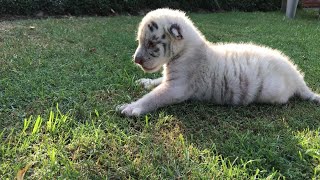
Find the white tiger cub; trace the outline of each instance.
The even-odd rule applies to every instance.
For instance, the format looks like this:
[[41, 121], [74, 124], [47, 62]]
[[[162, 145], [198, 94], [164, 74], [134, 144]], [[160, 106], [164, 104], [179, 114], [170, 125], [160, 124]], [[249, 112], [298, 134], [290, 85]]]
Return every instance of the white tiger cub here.
[[155, 86], [157, 87], [137, 101], [117, 107], [118, 111], [127, 116], [139, 116], [161, 107], [171, 104], [178, 103], [189, 99], [196, 100], [209, 101], [217, 104], [246, 105], [253, 102], [264, 103], [276, 103], [280, 104], [287, 103], [288, 99], [295, 94], [303, 99], [314, 101], [320, 104], [320, 96], [309, 89], [304, 81], [303, 76], [289, 58], [279, 51], [273, 49], [252, 44], [237, 44], [233, 43], [227, 44], [215, 44], [208, 42], [198, 29], [194, 26], [191, 20], [182, 11], [169, 9], [158, 9], [148, 13], [142, 20], [138, 29], [137, 40], [139, 41], [139, 45], [134, 55], [134, 61], [146, 72], [156, 72], [163, 66], [163, 78], [153, 80], [149, 79], [142, 79], [137, 82], [148, 88]]

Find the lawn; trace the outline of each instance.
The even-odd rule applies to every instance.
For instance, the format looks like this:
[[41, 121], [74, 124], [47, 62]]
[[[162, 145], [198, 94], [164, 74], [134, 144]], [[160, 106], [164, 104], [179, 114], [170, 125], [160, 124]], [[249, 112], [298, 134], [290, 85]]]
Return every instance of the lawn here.
[[[69, 17], [56, 19], [1, 21], [0, 29], [0, 179], [13, 179], [24, 172], [27, 179], [193, 179], [320, 179], [320, 106], [294, 98], [286, 105], [251, 105], [244, 107], [220, 106], [208, 103], [188, 102], [166, 107], [140, 118], [125, 118], [115, 112], [116, 105], [135, 100], [148, 92], [133, 82], [141, 77], [157, 77], [161, 74], [144, 74], [131, 60], [136, 47], [135, 36], [137, 26], [142, 17], [118, 16], [116, 17]], [[311, 13], [299, 12], [295, 20], [287, 20], [280, 12], [256, 13], [229, 12], [231, 13], [190, 14], [191, 18], [207, 38], [213, 42], [253, 42], [279, 49], [292, 58], [305, 74], [306, 83], [315, 91], [320, 93], [320, 21]]]

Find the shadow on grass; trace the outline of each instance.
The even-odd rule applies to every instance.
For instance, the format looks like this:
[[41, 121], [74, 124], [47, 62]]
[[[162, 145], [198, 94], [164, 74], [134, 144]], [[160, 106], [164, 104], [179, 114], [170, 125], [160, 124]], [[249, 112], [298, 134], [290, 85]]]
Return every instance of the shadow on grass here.
[[295, 134], [306, 129], [317, 130], [320, 126], [320, 113], [316, 113], [318, 106], [312, 103], [301, 101], [297, 99], [292, 99], [288, 105], [269, 105], [261, 104], [244, 107], [224, 106], [217, 106], [212, 104], [194, 103], [187, 102], [182, 104], [168, 107], [162, 110], [167, 114], [172, 115], [179, 120], [183, 125], [183, 134], [190, 143], [195, 145], [201, 149], [211, 149], [215, 146], [216, 153], [219, 154], [233, 162], [241, 164], [241, 160], [246, 161], [252, 161], [247, 168], [254, 174], [257, 169], [267, 174], [275, 170], [287, 178], [303, 179], [312, 177], [314, 168], [311, 162], [311, 157], [304, 153], [308, 150], [299, 145], [300, 143]]

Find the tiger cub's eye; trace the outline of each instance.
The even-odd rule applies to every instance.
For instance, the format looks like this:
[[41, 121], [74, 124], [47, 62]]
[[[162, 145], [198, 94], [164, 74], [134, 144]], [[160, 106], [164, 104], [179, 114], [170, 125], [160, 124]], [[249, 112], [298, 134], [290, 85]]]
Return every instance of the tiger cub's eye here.
[[148, 41], [147, 46], [147, 48], [154, 48], [156, 45], [154, 42], [150, 41]]

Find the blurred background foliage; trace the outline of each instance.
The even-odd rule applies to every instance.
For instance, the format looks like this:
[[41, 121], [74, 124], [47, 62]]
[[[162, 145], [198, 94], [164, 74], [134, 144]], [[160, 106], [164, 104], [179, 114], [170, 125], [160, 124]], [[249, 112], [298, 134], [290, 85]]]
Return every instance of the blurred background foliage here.
[[280, 9], [281, 5], [281, 0], [195, 0], [178, 0], [174, 1], [170, 0], [154, 0], [150, 1], [146, 0], [0, 0], [0, 15], [13, 15], [32, 16], [55, 15], [96, 15], [101, 16], [123, 14], [138, 15], [142, 15], [149, 10], [164, 7], [177, 8], [186, 11], [196, 12], [203, 11], [211, 12], [222, 11], [272, 11]]

